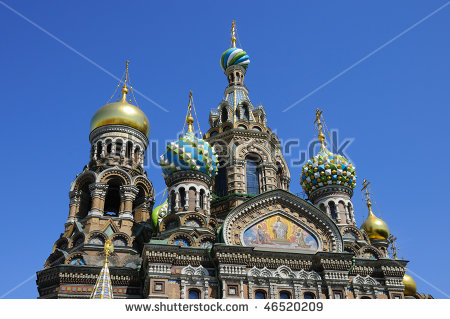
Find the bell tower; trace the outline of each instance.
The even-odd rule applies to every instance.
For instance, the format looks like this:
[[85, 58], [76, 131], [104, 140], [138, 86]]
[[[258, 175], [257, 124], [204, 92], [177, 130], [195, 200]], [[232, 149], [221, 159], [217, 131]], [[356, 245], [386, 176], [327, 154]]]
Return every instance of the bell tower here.
[[249, 92], [244, 83], [244, 78], [246, 74], [250, 59], [246, 52], [236, 46], [236, 24], [233, 20], [231, 32], [231, 47], [222, 54], [220, 62], [229, 83], [225, 90], [224, 98], [219, 104], [216, 110], [210, 112], [209, 120], [210, 128], [205, 136], [207, 141], [215, 148], [219, 161], [218, 172], [214, 180], [213, 191], [213, 198], [211, 204], [211, 213], [220, 220], [224, 219], [229, 211], [243, 202], [264, 192], [280, 188], [289, 191], [290, 173], [287, 164], [281, 152], [281, 147], [278, 138], [267, 125], [266, 113], [262, 105], [254, 106], [249, 97]]

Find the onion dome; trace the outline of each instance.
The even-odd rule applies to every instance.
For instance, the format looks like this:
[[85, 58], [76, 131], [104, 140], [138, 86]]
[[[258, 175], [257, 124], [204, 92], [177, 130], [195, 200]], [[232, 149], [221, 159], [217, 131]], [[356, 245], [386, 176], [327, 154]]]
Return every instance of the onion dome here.
[[149, 120], [143, 111], [137, 107], [127, 102], [127, 98], [128, 90], [127, 86], [128, 72], [128, 60], [125, 76], [125, 83], [122, 89], [122, 96], [120, 100], [116, 102], [108, 104], [102, 107], [96, 112], [91, 120], [91, 124], [90, 126], [91, 132], [96, 128], [107, 125], [124, 125], [136, 129], [149, 137], [150, 129]]
[[168, 203], [166, 198], [166, 201], [162, 204], [153, 209], [152, 214], [152, 220], [154, 228], [155, 229], [157, 229], [158, 225], [163, 218], [167, 215], [168, 207]]
[[415, 295], [417, 291], [417, 285], [413, 278], [410, 276], [406, 274], [405, 274], [402, 282], [405, 287], [404, 290], [404, 295], [407, 296], [415, 296]]
[[356, 186], [356, 175], [354, 166], [343, 156], [334, 154], [325, 147], [323, 146], [318, 153], [303, 166], [301, 178], [301, 184], [304, 191], [308, 195], [313, 191], [327, 185], [335, 184], [345, 186], [352, 189]]
[[301, 185], [305, 193], [309, 196], [311, 192], [322, 187], [335, 184], [347, 187], [353, 190], [356, 184], [356, 176], [355, 167], [343, 156], [330, 152], [325, 145], [325, 136], [322, 131], [322, 127], [321, 116], [322, 112], [317, 108], [316, 115], [316, 123], [318, 126], [319, 133], [318, 137], [321, 143], [321, 150], [303, 166], [301, 177]]
[[162, 168], [164, 178], [178, 171], [197, 171], [206, 174], [212, 178], [215, 176], [217, 169], [217, 161], [214, 150], [208, 142], [195, 136], [193, 126], [194, 119], [191, 114], [191, 103], [192, 93], [191, 91], [188, 112], [188, 116], [186, 120], [188, 127], [186, 134], [179, 138], [178, 140], [167, 145], [166, 153], [160, 157], [160, 165]]
[[230, 66], [235, 65], [239, 65], [247, 69], [248, 65], [250, 61], [249, 57], [246, 52], [239, 48], [236, 48], [236, 36], [235, 21], [232, 22], [231, 37], [231, 41], [232, 47], [227, 50], [222, 54], [220, 63], [224, 71]]
[[387, 224], [381, 219], [375, 216], [371, 208], [372, 204], [370, 200], [370, 194], [368, 189], [369, 183], [365, 178], [363, 181], [363, 186], [362, 190], [365, 190], [366, 199], [366, 203], [369, 211], [369, 214], [366, 220], [362, 223], [361, 229], [365, 231], [369, 237], [370, 240], [387, 240], [390, 234], [389, 228]]
[[247, 69], [248, 65], [250, 61], [249, 57], [246, 52], [239, 48], [234, 47], [227, 50], [222, 54], [221, 59], [221, 65], [224, 71], [225, 70], [230, 66], [233, 65], [239, 65]]
[[390, 233], [388, 225], [381, 219], [376, 217], [370, 208], [369, 215], [367, 218], [363, 223], [361, 227], [367, 234], [368, 235], [370, 240], [387, 240], [389, 236]]

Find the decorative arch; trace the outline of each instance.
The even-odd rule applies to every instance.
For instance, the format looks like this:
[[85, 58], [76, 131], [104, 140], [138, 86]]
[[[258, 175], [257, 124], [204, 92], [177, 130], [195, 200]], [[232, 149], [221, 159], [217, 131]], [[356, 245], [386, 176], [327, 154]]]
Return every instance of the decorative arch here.
[[61, 237], [54, 243], [53, 247], [52, 252], [55, 252], [56, 249], [58, 249], [62, 250], [67, 251], [69, 246], [69, 240], [67, 238], [63, 237]]
[[361, 248], [358, 252], [358, 257], [366, 259], [378, 259], [382, 257], [382, 253], [375, 247], [370, 245], [369, 246], [365, 246]]
[[362, 233], [356, 226], [350, 225], [341, 228], [341, 233], [344, 239], [353, 239], [357, 240], [359, 239], [363, 239], [364, 237]]
[[85, 235], [82, 233], [77, 233], [70, 239], [69, 244], [69, 248], [71, 248], [71, 249], [83, 246], [85, 241]]
[[160, 224], [160, 232], [161, 232], [179, 227], [180, 225], [180, 219], [178, 215], [174, 214], [169, 214], [163, 218]]
[[110, 168], [105, 170], [98, 175], [97, 178], [96, 182], [107, 183], [112, 179], [118, 179], [121, 181], [121, 185], [128, 185], [132, 184], [132, 179], [130, 175], [124, 170], [120, 168], [117, 166]]
[[194, 245], [195, 241], [193, 238], [193, 237], [186, 233], [180, 232], [176, 232], [170, 236], [168, 240], [168, 244], [176, 245], [185, 247], [189, 247]]
[[[200, 214], [196, 213], [187, 213], [189, 214], [185, 214], [181, 219], [181, 226], [195, 227], [199, 227], [206, 228], [207, 222], [206, 223], [206, 218]], [[189, 221], [193, 221], [197, 223], [199, 225], [197, 226], [193, 225], [195, 224], [189, 225]]]
[[318, 250], [334, 252], [342, 252], [344, 247], [341, 233], [335, 223], [327, 216], [315, 206], [300, 198], [284, 190], [276, 189], [277, 190], [268, 191], [258, 196], [252, 198], [230, 211], [223, 224], [223, 236], [225, 244], [230, 245], [245, 245], [245, 241], [243, 237], [244, 233], [259, 222], [273, 216], [281, 216], [285, 218], [290, 222], [295, 224], [303, 228], [315, 236], [318, 242]]
[[[103, 246], [105, 243], [107, 239], [107, 235], [100, 231], [93, 231], [87, 236], [86, 240], [86, 244], [99, 245]], [[102, 239], [102, 243], [100, 243], [93, 240], [97, 237]]]
[[72, 182], [71, 186], [70, 191], [78, 190], [82, 190], [83, 185], [87, 184], [88, 185], [95, 182], [97, 179], [97, 175], [94, 171], [88, 170], [84, 170], [80, 175], [76, 177], [76, 179]]

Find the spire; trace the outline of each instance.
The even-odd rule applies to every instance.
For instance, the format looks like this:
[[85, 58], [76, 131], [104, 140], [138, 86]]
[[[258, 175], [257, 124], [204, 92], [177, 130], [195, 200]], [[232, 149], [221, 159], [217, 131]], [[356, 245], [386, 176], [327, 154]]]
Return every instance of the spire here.
[[236, 48], [236, 40], [235, 31], [236, 33], [235, 25], [236, 21], [234, 19], [232, 22], [232, 27], [230, 33], [231, 31], [231, 40], [232, 48]]
[[323, 128], [321, 119], [323, 111], [318, 108], [316, 110], [316, 118], [314, 123], [316, 124], [319, 132], [318, 137], [318, 138], [321, 143], [321, 148], [325, 148], [325, 136], [323, 132]]
[[372, 204], [370, 200], [370, 193], [368, 189], [370, 182], [369, 182], [365, 179], [363, 179], [363, 186], [361, 190], [362, 191], [364, 191], [366, 196], [366, 204], [368, 208], [369, 212], [369, 216], [372, 215], [374, 215], [371, 208]]
[[188, 125], [187, 133], [193, 133], [194, 131], [193, 126], [194, 118], [193, 118], [191, 113], [192, 101], [192, 91], [190, 91], [189, 96], [188, 111], [188, 115], [186, 119], [186, 122]]
[[108, 263], [108, 256], [112, 254], [114, 250], [114, 247], [110, 239], [108, 239], [105, 244], [104, 248], [105, 258], [104, 265], [98, 277], [92, 293], [90, 299], [113, 299], [112, 287], [111, 280], [109, 272]]
[[129, 60], [126, 61], [126, 65], [125, 76], [124, 85], [121, 90], [122, 94], [121, 102], [126, 102], [127, 100], [128, 89], [127, 85], [128, 77], [128, 72]]

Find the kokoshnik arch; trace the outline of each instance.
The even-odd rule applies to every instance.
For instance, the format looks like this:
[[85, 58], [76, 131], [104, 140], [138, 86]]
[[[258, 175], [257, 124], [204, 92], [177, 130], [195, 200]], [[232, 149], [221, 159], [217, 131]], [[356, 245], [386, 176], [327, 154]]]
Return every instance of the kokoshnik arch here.
[[186, 121], [188, 130], [179, 139], [169, 144], [160, 162], [167, 189], [167, 200], [154, 208], [155, 198], [153, 186], [143, 167], [150, 131], [149, 118], [136, 106], [131, 104], [127, 62], [124, 83], [119, 101], [102, 106], [91, 119], [90, 161], [72, 183], [69, 194], [69, 213], [64, 232], [56, 241], [43, 269], [37, 272], [39, 298], [282, 298], [338, 298], [342, 299], [365, 298], [428, 298], [416, 292], [415, 280], [405, 274], [407, 261], [397, 259], [394, 248], [390, 255], [387, 248], [396, 246], [387, 224], [372, 213], [368, 181], [363, 183], [369, 214], [361, 227], [357, 228], [352, 197], [356, 184], [355, 168], [346, 158], [328, 151], [323, 130], [323, 117], [320, 109], [315, 112], [321, 146], [319, 152], [304, 165], [300, 178], [307, 201], [289, 192], [290, 171], [281, 151], [279, 138], [270, 130], [264, 107], [252, 105], [244, 80], [250, 60], [246, 52], [236, 46], [234, 21], [231, 33], [231, 47], [222, 54], [220, 61], [228, 82], [223, 98], [216, 110], [209, 113], [209, 129], [204, 136], [198, 138], [193, 127], [194, 119], [191, 114], [192, 100], [190, 95]]

